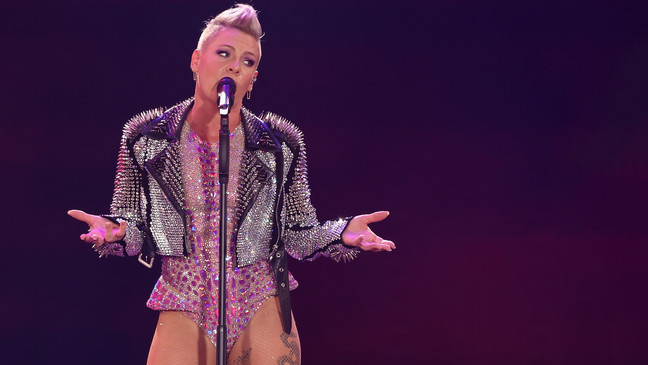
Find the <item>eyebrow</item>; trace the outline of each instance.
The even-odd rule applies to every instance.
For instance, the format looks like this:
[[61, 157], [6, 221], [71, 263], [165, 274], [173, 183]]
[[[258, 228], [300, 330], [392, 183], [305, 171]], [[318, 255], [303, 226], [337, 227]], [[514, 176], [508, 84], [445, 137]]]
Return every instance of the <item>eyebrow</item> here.
[[[229, 44], [221, 44], [220, 46], [219, 44], [217, 48], [224, 47], [234, 50], [236, 50], [237, 49]], [[252, 52], [248, 51], [243, 51], [242, 53], [243, 55], [247, 55], [248, 54], [253, 56], [256, 58], [260, 57], [259, 56]]]

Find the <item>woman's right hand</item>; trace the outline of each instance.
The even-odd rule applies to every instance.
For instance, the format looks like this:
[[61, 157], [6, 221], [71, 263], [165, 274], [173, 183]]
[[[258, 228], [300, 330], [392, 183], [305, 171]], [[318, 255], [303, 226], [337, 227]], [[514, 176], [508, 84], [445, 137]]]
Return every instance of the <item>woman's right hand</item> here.
[[106, 242], [115, 242], [124, 238], [126, 232], [127, 222], [123, 221], [118, 225], [107, 219], [97, 215], [92, 215], [79, 210], [70, 210], [67, 214], [76, 219], [85, 222], [89, 227], [88, 233], [81, 234], [80, 239], [86, 242], [94, 244], [98, 246], [102, 245]]

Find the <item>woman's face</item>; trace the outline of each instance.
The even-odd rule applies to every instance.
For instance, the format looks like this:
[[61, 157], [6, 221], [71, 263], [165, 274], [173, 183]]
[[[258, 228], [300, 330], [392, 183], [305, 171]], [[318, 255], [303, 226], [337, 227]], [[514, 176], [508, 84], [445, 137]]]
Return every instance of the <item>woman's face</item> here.
[[218, 98], [217, 93], [217, 84], [224, 77], [231, 77], [236, 82], [236, 92], [232, 108], [240, 108], [244, 95], [248, 90], [252, 90], [253, 80], [258, 73], [257, 69], [261, 54], [260, 43], [252, 36], [233, 28], [223, 28], [204, 45], [202, 50], [194, 50], [191, 61], [191, 70], [197, 74], [196, 87], [196, 98], [206, 103], [217, 105]]

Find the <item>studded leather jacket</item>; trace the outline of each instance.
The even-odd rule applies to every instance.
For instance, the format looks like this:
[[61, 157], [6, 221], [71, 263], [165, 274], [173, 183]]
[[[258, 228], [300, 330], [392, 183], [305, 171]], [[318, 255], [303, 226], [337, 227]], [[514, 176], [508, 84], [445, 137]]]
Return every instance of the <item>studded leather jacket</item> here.
[[[349, 219], [319, 222], [311, 202], [307, 176], [306, 152], [302, 133], [296, 126], [285, 119], [271, 113], [258, 117], [242, 107], [242, 124], [245, 135], [245, 148], [241, 160], [237, 204], [230, 213], [236, 220], [235, 232], [236, 266], [243, 267], [260, 260], [270, 260], [276, 276], [283, 317], [284, 330], [290, 331], [290, 307], [286, 253], [299, 260], [312, 260], [321, 256], [330, 257], [337, 261], [347, 261], [355, 257], [357, 250], [341, 244], [341, 235]], [[104, 217], [117, 222], [124, 220], [128, 222], [126, 234], [122, 241], [103, 245], [98, 248], [101, 255], [140, 255], [140, 261], [149, 267], [155, 255], [182, 256], [192, 252], [185, 235], [186, 213], [180, 157], [180, 134], [188, 112], [193, 105], [193, 99], [189, 99], [166, 110], [159, 108], [143, 112], [130, 119], [124, 128], [120, 147], [115, 185], [110, 214]]]

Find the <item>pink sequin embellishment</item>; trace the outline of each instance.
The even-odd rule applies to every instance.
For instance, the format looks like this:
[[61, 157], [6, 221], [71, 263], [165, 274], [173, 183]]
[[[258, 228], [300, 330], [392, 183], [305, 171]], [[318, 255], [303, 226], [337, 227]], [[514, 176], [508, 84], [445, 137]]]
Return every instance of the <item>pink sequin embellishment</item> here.
[[[183, 167], [183, 183], [187, 208], [187, 237], [194, 252], [188, 257], [162, 257], [162, 273], [147, 303], [148, 308], [159, 310], [182, 311], [193, 320], [200, 325], [215, 346], [217, 342], [218, 304], [218, 263], [220, 204], [220, 186], [218, 182], [218, 145], [202, 141], [185, 122], [181, 137], [181, 163]], [[227, 283], [228, 308], [226, 321], [228, 353], [257, 310], [271, 297], [276, 294], [276, 285], [270, 265], [267, 261], [259, 261], [245, 268], [233, 267], [234, 241], [231, 236], [236, 222], [231, 217], [235, 207], [237, 185], [239, 174], [241, 157], [244, 147], [244, 137], [243, 128], [239, 125], [231, 135], [230, 144], [230, 175], [227, 194], [228, 206], [227, 228], [228, 232]], [[297, 283], [291, 275], [291, 288], [297, 287]]]

